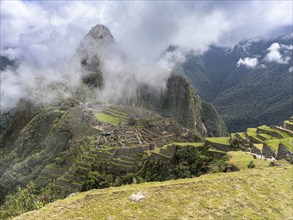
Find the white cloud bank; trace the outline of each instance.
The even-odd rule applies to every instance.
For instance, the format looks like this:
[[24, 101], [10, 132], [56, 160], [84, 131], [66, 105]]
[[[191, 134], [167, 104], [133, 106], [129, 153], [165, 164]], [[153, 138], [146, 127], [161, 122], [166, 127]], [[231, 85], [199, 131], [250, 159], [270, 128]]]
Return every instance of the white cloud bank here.
[[275, 62], [281, 64], [288, 64], [291, 58], [288, 56], [283, 56], [280, 51], [282, 49], [292, 49], [292, 45], [284, 45], [277, 43], [273, 43], [267, 50], [268, 52], [265, 58], [266, 61], [269, 62]]
[[239, 66], [244, 65], [246, 67], [251, 68], [255, 68], [258, 64], [259, 63], [257, 58], [253, 58], [247, 57], [243, 59], [241, 57], [237, 63], [237, 67], [241, 67]]
[[[133, 59], [129, 62], [155, 65], [160, 54], [170, 45], [177, 45], [185, 49], [191, 49], [202, 52], [211, 44], [230, 45], [234, 44], [240, 40], [270, 33], [276, 28], [280, 26], [292, 25], [292, 1], [271, 1], [267, 2], [259, 1], [174, 1], [166, 2], [144, 1], [133, 2], [123, 1], [104, 2], [100, 1], [14, 1], [2, 0], [1, 5], [1, 54], [22, 62], [18, 70], [7, 70], [1, 73], [1, 107], [10, 104], [29, 93], [27, 88], [36, 88], [35, 78], [40, 76], [53, 82], [72, 83], [79, 79], [81, 73], [68, 71], [67, 64], [81, 41], [91, 28], [97, 24], [104, 24], [110, 29], [116, 41], [131, 59]], [[178, 61], [182, 60], [179, 54], [174, 54], [167, 57], [168, 61]], [[252, 61], [243, 59], [242, 64], [254, 65]], [[159, 64], [165, 68], [170, 68], [170, 63], [163, 62]]]
[[61, 60], [68, 59], [73, 53], [81, 40], [95, 24], [104, 24], [110, 29], [115, 39], [127, 53], [133, 57], [149, 62], [156, 60], [161, 52], [171, 45], [177, 45], [184, 48], [204, 51], [211, 43], [219, 44], [223, 43], [232, 45], [241, 40], [267, 34], [277, 27], [284, 25], [292, 25], [292, 1], [279, 1], [262, 2], [254, 1], [220, 2], [216, 1], [154, 2], [113, 2], [91, 1], [5, 1], [1, 2], [1, 52], [5, 48], [12, 48], [7, 52], [12, 58], [21, 57], [42, 65], [57, 63]]

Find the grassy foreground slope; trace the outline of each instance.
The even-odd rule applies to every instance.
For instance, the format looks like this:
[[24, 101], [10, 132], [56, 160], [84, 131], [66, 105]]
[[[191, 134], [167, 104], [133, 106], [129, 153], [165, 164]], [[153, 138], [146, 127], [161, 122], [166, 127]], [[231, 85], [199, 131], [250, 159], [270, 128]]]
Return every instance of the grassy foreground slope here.
[[[292, 165], [286, 165], [279, 167], [268, 167], [269, 162], [262, 160], [255, 160], [249, 155], [242, 152], [230, 152], [231, 162], [242, 170], [238, 172], [210, 174], [201, 176], [196, 178], [173, 180], [164, 182], [145, 183], [141, 184], [87, 191], [47, 205], [43, 208], [39, 210], [26, 213], [14, 219], [129, 219], [293, 219], [293, 202], [292, 198], [293, 190], [292, 183], [293, 179], [292, 172]], [[129, 197], [134, 193], [140, 192], [146, 193], [146, 198], [138, 202], [130, 201]], [[253, 159], [257, 168], [247, 170], [245, 164]]]

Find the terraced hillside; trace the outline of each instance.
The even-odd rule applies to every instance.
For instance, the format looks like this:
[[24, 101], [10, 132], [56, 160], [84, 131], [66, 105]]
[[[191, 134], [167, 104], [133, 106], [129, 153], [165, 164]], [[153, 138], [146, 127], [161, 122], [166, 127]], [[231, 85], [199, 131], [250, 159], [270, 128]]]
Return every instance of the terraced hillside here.
[[265, 158], [285, 159], [293, 163], [293, 129], [287, 126], [288, 122], [292, 121], [292, 116], [289, 120], [284, 122], [284, 127], [278, 126], [267, 126], [263, 125], [256, 128], [249, 128], [244, 132], [230, 134], [232, 135], [230, 136], [236, 138], [240, 142], [242, 146], [249, 146], [251, 153], [263, 156]]
[[99, 105], [97, 109], [90, 109], [95, 112], [96, 121], [91, 125], [94, 131], [92, 135], [85, 135], [81, 138], [71, 143], [67, 150], [57, 155], [53, 162], [48, 164], [40, 173], [36, 183], [44, 186], [51, 179], [55, 179], [57, 184], [64, 186], [73, 190], [80, 190], [83, 182], [90, 171], [104, 170], [105, 172], [119, 175], [136, 170], [134, 169], [142, 162], [144, 151], [154, 150], [174, 141], [191, 142], [195, 141], [196, 136], [192, 132], [173, 121], [162, 117], [152, 112], [143, 109], [123, 106], [111, 105]]
[[274, 158], [279, 159], [286, 159], [292, 162], [292, 148], [293, 132], [282, 127], [275, 127], [261, 126], [257, 128], [249, 128], [246, 132], [233, 134], [229, 137], [207, 138], [203, 141], [196, 137], [192, 132], [173, 121], [162, 117], [154, 113], [138, 108], [132, 108], [112, 105], [110, 106], [105, 106], [103, 111], [96, 113], [97, 122], [93, 126], [96, 131], [96, 135], [88, 136], [72, 144], [68, 151], [55, 158], [54, 162], [46, 166], [41, 173], [37, 182], [41, 183], [46, 180], [56, 178], [56, 183], [74, 190], [80, 190], [89, 173], [93, 171], [103, 171], [114, 176], [116, 178], [130, 172], [135, 172], [141, 163], [152, 160], [158, 161], [171, 160], [178, 149], [187, 148], [213, 158], [224, 158], [229, 151], [242, 150], [270, 159]]
[[89, 173], [93, 171], [104, 171], [113, 175], [117, 178], [121, 175], [131, 172], [135, 172], [138, 166], [144, 161], [155, 160], [159, 161], [164, 160], [171, 160], [178, 149], [183, 148], [190, 148], [212, 158], [224, 158], [229, 151], [242, 150], [249, 150], [254, 154], [260, 155], [266, 158], [286, 159], [292, 162], [292, 146], [293, 134], [290, 130], [280, 127], [275, 127], [261, 126], [257, 128], [249, 128], [246, 132], [233, 134], [229, 137], [208, 138], [203, 142], [196, 142], [195, 136], [189, 130], [182, 127], [178, 124], [169, 119], [163, 118], [156, 114], [139, 108], [133, 109], [133, 108], [112, 105], [110, 106], [105, 106], [103, 111], [96, 113], [97, 122], [93, 126], [97, 132], [95, 135], [89, 136], [73, 144], [69, 151], [76, 149], [77, 153], [62, 155], [56, 158], [54, 163], [47, 165], [38, 179], [39, 183], [46, 180], [56, 178], [56, 183], [76, 190], [80, 190]]
[[288, 129], [292, 131], [293, 129], [293, 116], [291, 116], [290, 119], [285, 121], [284, 124], [284, 128]]
[[[13, 219], [17, 220], [27, 219], [292, 219], [293, 205], [291, 196], [293, 192], [291, 186], [292, 180], [292, 166], [281, 160], [282, 167], [269, 167], [269, 161], [255, 159], [250, 155], [243, 152], [229, 152], [230, 162], [237, 166], [241, 170], [238, 172], [210, 174], [195, 178], [182, 179], [163, 182], [156, 182], [130, 185], [105, 189], [93, 190], [75, 195], [48, 205], [39, 210], [26, 213]], [[255, 169], [248, 169], [247, 164], [253, 160], [256, 166]], [[141, 196], [141, 200], [133, 200], [136, 196]]]

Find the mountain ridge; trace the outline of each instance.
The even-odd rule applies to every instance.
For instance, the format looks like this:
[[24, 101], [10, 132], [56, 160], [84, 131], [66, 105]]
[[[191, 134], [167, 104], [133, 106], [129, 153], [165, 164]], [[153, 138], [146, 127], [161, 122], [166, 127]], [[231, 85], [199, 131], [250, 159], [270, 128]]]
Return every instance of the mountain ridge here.
[[[292, 114], [292, 75], [289, 68], [293, 66], [292, 59], [292, 50], [293, 40], [292, 33], [269, 40], [260, 39], [248, 40], [243, 40], [230, 49], [216, 46], [212, 46], [202, 55], [188, 56], [183, 64], [176, 69], [188, 76], [202, 98], [213, 103], [223, 118], [230, 132], [231, 131], [244, 130], [248, 127], [255, 126], [265, 123], [274, 124], [280, 123]], [[245, 118], [251, 118], [246, 124]]]

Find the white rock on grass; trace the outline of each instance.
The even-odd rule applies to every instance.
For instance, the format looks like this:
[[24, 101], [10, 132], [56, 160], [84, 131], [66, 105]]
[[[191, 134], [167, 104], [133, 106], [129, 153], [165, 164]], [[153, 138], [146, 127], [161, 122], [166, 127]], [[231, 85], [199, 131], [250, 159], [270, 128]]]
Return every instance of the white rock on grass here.
[[133, 194], [129, 197], [130, 200], [134, 202], [138, 202], [146, 197], [146, 193], [142, 192], [137, 192], [139, 193]]

